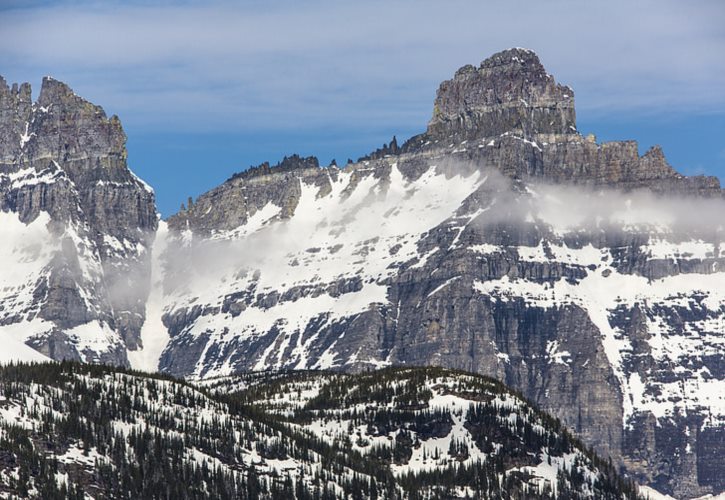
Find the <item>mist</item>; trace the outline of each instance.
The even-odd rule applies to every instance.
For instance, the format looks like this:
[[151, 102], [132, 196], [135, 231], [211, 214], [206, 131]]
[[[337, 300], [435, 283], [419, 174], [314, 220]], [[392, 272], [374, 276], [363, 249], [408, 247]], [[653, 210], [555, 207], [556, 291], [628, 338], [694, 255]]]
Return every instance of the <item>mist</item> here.
[[564, 230], [599, 229], [607, 227], [636, 232], [643, 231], [675, 237], [687, 235], [711, 235], [722, 233], [725, 222], [725, 201], [721, 198], [703, 198], [656, 194], [648, 190], [625, 191], [610, 189], [594, 189], [578, 186], [542, 184], [531, 188], [531, 206], [540, 219], [555, 228]]
[[[300, 205], [291, 219], [269, 218], [258, 231], [239, 237], [221, 234], [211, 238], [201, 238], [187, 231], [163, 256], [165, 270], [164, 293], [179, 297], [212, 297], [221, 288], [242, 291], [251, 286], [281, 292], [297, 284], [322, 284], [361, 272], [383, 277], [389, 270], [386, 266], [413, 263], [425, 257], [420, 243], [436, 226], [449, 223], [451, 216], [463, 220], [478, 212], [469, 223], [482, 229], [497, 226], [515, 230], [522, 237], [518, 243], [535, 246], [542, 237], [570, 242], [572, 237], [583, 235], [582, 241], [607, 241], [596, 235], [629, 233], [637, 235], [637, 242], [664, 241], [675, 244], [687, 241], [705, 242], [718, 248], [725, 228], [725, 199], [655, 194], [646, 190], [626, 191], [585, 186], [513, 181], [493, 169], [474, 169], [471, 165], [447, 162], [436, 169], [435, 184], [427, 191], [421, 191], [421, 180], [393, 182], [385, 188], [386, 182], [358, 186], [347, 198], [333, 195], [317, 200], [313, 192]], [[446, 201], [432, 207], [429, 198], [435, 190], [445, 192]], [[409, 252], [389, 256], [390, 249], [399, 244]], [[495, 233], [482, 231], [483, 240]], [[530, 231], [533, 224], [538, 230]]]

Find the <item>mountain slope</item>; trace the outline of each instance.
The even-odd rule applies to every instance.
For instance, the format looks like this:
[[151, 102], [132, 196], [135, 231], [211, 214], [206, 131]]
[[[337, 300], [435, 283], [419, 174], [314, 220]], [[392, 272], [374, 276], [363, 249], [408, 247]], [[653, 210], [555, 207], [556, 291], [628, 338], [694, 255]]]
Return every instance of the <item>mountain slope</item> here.
[[0, 334], [12, 348], [0, 359], [43, 356], [132, 366], [200, 380], [252, 370], [319, 369], [354, 372], [392, 365], [437, 365], [495, 376], [559, 418], [584, 441], [642, 483], [683, 499], [725, 491], [725, 257], [721, 252], [723, 195], [717, 178], [679, 175], [656, 146], [641, 156], [634, 141], [601, 143], [577, 133], [573, 90], [556, 82], [531, 50], [512, 49], [493, 55], [478, 66], [465, 66], [439, 88], [428, 130], [399, 146], [397, 140], [342, 169], [296, 155], [237, 174], [158, 225], [151, 190], [128, 170], [121, 123], [53, 79], [44, 79], [38, 102], [31, 103], [29, 86], [0, 86], [0, 235], [6, 243], [0, 251]]
[[398, 147], [396, 142], [346, 168], [318, 168], [316, 160], [292, 156], [273, 168], [268, 165], [235, 176], [169, 219], [163, 288], [163, 321], [170, 339], [159, 360], [159, 369], [181, 376], [207, 377], [243, 371], [281, 368], [359, 370], [390, 365], [439, 365], [497, 376], [564, 421], [588, 443], [623, 466], [639, 480], [675, 496], [690, 497], [725, 490], [722, 438], [725, 424], [725, 372], [723, 368], [725, 317], [724, 258], [721, 253], [723, 193], [716, 178], [680, 176], [666, 161], [659, 147], [639, 156], [635, 141], [599, 143], [576, 132], [572, 89], [557, 84], [531, 51], [515, 49], [494, 55], [477, 67], [465, 66], [439, 88], [429, 129]]
[[128, 364], [126, 350], [137, 348], [148, 286], [149, 250], [157, 222], [153, 191], [126, 167], [125, 133], [117, 117], [108, 118], [102, 109], [75, 95], [68, 86], [47, 76], [43, 82], [37, 102], [31, 102], [31, 90], [28, 84], [8, 86], [0, 77], [0, 238], [5, 242], [1, 253], [3, 264], [0, 274], [0, 333], [14, 342], [27, 344], [50, 358]]
[[0, 494], [45, 498], [81, 498], [84, 493], [96, 498], [481, 498], [550, 498], [637, 498], [635, 488], [618, 477], [611, 466], [588, 451], [552, 418], [536, 410], [496, 381], [475, 375], [436, 369], [390, 370], [356, 376], [325, 374], [271, 374], [214, 381], [197, 388], [181, 381], [103, 367], [64, 363], [0, 368]]

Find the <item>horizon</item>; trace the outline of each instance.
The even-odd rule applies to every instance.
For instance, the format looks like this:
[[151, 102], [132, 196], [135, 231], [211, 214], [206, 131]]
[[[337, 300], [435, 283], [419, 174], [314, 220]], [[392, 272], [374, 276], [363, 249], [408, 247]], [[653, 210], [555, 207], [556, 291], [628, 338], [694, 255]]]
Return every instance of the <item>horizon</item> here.
[[[474, 64], [507, 47], [524, 46], [533, 50], [558, 83], [571, 86], [575, 94], [578, 129], [582, 135], [595, 134], [598, 142], [637, 140], [641, 153], [659, 144], [673, 168], [684, 175], [711, 175], [725, 180], [725, 61], [709, 56], [725, 51], [725, 6], [712, 1], [682, 8], [677, 2], [645, 2], [621, 11], [592, 4], [572, 10], [570, 2], [558, 1], [547, 5], [494, 2], [495, 10], [467, 1], [455, 2], [455, 8], [441, 9], [433, 2], [400, 2], [359, 5], [316, 0], [308, 10], [286, 1], [269, 4], [170, 0], [146, 4], [139, 2], [52, 1], [16, 2], [9, 0], [0, 7], [0, 27], [14, 42], [0, 48], [0, 72], [9, 83], [30, 82], [36, 96], [42, 74], [50, 74], [69, 85], [78, 95], [120, 117], [128, 138], [128, 166], [156, 190], [158, 212], [166, 219], [190, 196], [195, 198], [242, 170], [265, 161], [275, 164], [288, 155], [315, 156], [326, 166], [334, 159], [341, 166], [380, 147], [396, 135], [400, 143], [425, 130], [439, 83], [452, 77], [457, 67]], [[566, 29], [570, 36], [550, 37], [552, 27]]]

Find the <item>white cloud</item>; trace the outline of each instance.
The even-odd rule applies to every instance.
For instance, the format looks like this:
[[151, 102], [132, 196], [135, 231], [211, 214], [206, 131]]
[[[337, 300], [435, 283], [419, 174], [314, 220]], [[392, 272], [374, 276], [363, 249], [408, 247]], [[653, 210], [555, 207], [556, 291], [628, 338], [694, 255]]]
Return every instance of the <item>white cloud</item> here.
[[648, 113], [676, 110], [725, 111], [725, 8], [721, 2], [629, 1], [592, 2], [556, 1], [425, 1], [375, 2], [161, 2], [154, 5], [70, 2], [1, 11], [0, 26], [4, 42], [0, 48], [0, 74], [13, 81], [29, 80], [36, 85], [47, 72], [68, 82], [77, 91], [138, 128], [195, 131], [328, 127], [353, 122], [362, 127], [426, 125], [437, 84], [466, 63], [476, 63], [497, 51], [514, 45], [536, 49], [550, 73], [576, 90], [578, 109], [605, 114], [633, 108]]

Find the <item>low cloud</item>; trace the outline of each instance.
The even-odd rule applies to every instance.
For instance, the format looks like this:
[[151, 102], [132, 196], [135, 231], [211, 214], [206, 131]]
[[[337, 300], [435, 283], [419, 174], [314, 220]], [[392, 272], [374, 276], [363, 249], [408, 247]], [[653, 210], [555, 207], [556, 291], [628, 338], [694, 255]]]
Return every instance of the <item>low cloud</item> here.
[[720, 198], [699, 198], [671, 195], [659, 195], [646, 190], [641, 190], [626, 192], [610, 189], [596, 190], [576, 186], [556, 185], [542, 185], [534, 188], [534, 192], [531, 202], [534, 212], [544, 221], [558, 228], [568, 228], [574, 231], [581, 229], [594, 230], [614, 227], [634, 231], [651, 231], [670, 236], [676, 239], [696, 236], [710, 236], [723, 233], [725, 226], [725, 201]]
[[482, 198], [482, 205], [495, 200], [490, 210], [486, 211], [477, 221], [482, 228], [502, 225], [527, 231], [533, 224], [539, 226], [541, 235], [550, 233], [556, 238], [584, 233], [584, 240], [592, 239], [597, 240], [596, 234], [628, 233], [644, 235], [644, 242], [648, 236], [677, 242], [694, 239], [717, 243], [725, 237], [725, 197], [697, 197], [670, 193], [664, 194], [655, 193], [648, 189], [626, 190], [567, 184], [553, 184], [545, 182], [531, 182], [513, 187], [512, 181], [493, 170], [489, 175], [494, 182], [484, 186], [488, 191]]
[[[536, 182], [523, 184], [513, 181], [497, 170], [450, 162], [439, 168], [438, 172], [481, 170], [480, 179], [484, 179], [471, 195], [462, 195], [464, 214], [481, 213], [472, 223], [482, 232], [485, 243], [538, 245], [542, 237], [575, 245], [589, 243], [611, 245], [613, 241], [628, 245], [662, 240], [670, 243], [701, 242], [718, 246], [725, 236], [725, 199], [655, 194], [648, 190], [623, 191], [616, 189]], [[309, 258], [315, 265], [336, 266], [326, 259], [331, 246], [345, 247], [335, 259], [372, 235], [381, 234], [380, 228], [391, 221], [380, 206], [393, 207], [416, 203], [415, 196], [426, 196], [414, 192], [403, 201], [392, 200], [376, 186], [367, 193], [357, 193], [360, 202], [351, 207], [325, 205], [319, 202], [302, 213], [296, 213], [292, 221], [277, 220], [246, 236], [217, 239], [206, 239], [186, 233], [186, 244], [173, 243], [164, 255], [166, 270], [165, 290], [169, 293], [208, 294], [230, 280], [247, 285], [257, 280], [253, 275], [260, 269], [267, 285], [294, 282], [307, 273], [314, 284], [321, 278], [306, 268], [305, 259]], [[341, 276], [369, 263], [358, 253], [339, 261]], [[344, 236], [330, 238], [324, 235], [335, 226], [345, 230]], [[372, 246], [390, 244], [399, 240], [381, 237]], [[423, 211], [426, 217], [443, 221], [447, 216]], [[300, 234], [308, 235], [313, 229], [322, 229], [313, 239], [300, 238]], [[401, 223], [394, 230], [403, 235], [410, 229]], [[338, 217], [334, 226], [327, 226], [327, 215]], [[449, 188], [441, 178], [437, 178], [440, 190]], [[310, 227], [301, 231], [300, 221]], [[438, 223], [428, 219], [432, 229]]]

